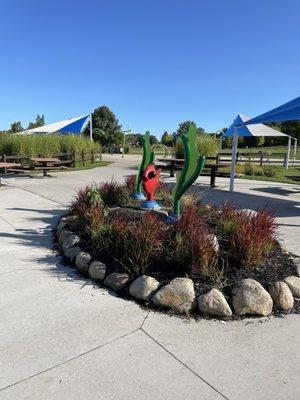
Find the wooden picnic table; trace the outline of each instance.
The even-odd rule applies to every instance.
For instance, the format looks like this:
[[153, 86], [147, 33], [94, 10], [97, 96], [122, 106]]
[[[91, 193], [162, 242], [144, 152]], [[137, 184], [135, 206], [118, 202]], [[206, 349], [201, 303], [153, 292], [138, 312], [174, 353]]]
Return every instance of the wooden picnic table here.
[[[182, 167], [184, 163], [184, 159], [172, 158], [159, 158], [158, 161], [168, 164], [168, 166], [170, 170], [170, 177], [174, 177], [174, 171], [182, 169]], [[215, 182], [217, 174], [217, 172], [219, 168], [228, 167], [228, 164], [217, 163], [214, 163], [210, 164], [205, 164], [204, 168], [207, 168], [211, 170], [210, 175], [210, 185], [211, 187], [215, 187]]]
[[14, 163], [4, 162], [0, 162], [0, 167], [1, 169], [6, 168], [16, 167], [20, 167], [21, 165], [22, 164]]
[[44, 177], [48, 176], [47, 171], [52, 170], [62, 169], [66, 167], [58, 167], [59, 164], [60, 166], [61, 161], [60, 159], [51, 157], [30, 157], [29, 159], [34, 165], [34, 169], [36, 170], [40, 170], [44, 173], [43, 174]]

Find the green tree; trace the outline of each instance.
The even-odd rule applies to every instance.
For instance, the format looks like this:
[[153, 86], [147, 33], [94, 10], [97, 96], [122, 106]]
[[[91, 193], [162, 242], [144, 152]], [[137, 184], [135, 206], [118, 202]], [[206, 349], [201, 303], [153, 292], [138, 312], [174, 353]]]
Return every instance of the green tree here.
[[158, 143], [158, 141], [155, 135], [150, 135], [150, 144], [153, 145]]
[[171, 146], [173, 142], [173, 136], [166, 131], [165, 131], [162, 136], [161, 141], [161, 143], [167, 146]]
[[12, 123], [10, 127], [10, 130], [8, 130], [12, 133], [15, 133], [23, 131], [25, 129], [22, 126], [20, 121], [18, 121], [13, 123]]
[[45, 125], [45, 123], [44, 114], [41, 115], [37, 114], [35, 121], [36, 122], [29, 122], [27, 129], [31, 129]]
[[[102, 146], [121, 145], [122, 141], [122, 137], [121, 126], [118, 121], [115, 115], [107, 106], [103, 105], [103, 106], [96, 108], [92, 114], [93, 137], [95, 141], [99, 141]], [[89, 123], [84, 131], [84, 135], [89, 136]]]

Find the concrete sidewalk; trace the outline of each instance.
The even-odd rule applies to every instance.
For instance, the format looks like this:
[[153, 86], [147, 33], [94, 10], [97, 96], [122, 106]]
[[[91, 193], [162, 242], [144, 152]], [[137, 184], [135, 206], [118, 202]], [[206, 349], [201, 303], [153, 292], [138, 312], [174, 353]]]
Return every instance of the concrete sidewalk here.
[[[10, 186], [0, 188], [0, 286], [0, 399], [47, 399], [179, 399], [196, 399], [295, 400], [300, 398], [300, 377], [299, 366], [300, 324], [299, 315], [276, 318], [251, 319], [226, 323], [203, 320], [196, 322], [141, 309], [137, 304], [113, 296], [105, 289], [100, 289], [81, 277], [72, 269], [61, 265], [60, 259], [52, 250], [51, 230], [71, 200], [74, 190], [93, 181], [107, 180], [113, 176], [117, 179], [134, 172], [137, 158], [118, 159], [114, 156], [116, 163], [110, 166], [84, 171], [57, 174], [57, 179], [20, 179], [10, 182]], [[296, 187], [241, 181], [235, 200], [241, 202], [243, 207], [251, 208], [266, 201], [277, 206], [277, 212], [290, 247], [297, 251], [297, 235], [299, 231], [299, 194]], [[204, 199], [218, 201], [229, 196], [223, 180], [221, 188], [209, 190]], [[204, 190], [205, 178], [200, 178], [198, 183], [200, 190]]]

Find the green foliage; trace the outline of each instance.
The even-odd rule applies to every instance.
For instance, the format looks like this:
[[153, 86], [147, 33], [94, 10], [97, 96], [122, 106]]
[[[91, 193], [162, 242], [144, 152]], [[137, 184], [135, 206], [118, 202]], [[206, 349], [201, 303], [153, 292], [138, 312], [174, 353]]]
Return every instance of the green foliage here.
[[160, 142], [166, 146], [172, 146], [173, 142], [173, 136], [166, 131], [165, 131], [162, 136], [161, 140], [162, 141]]
[[[187, 133], [188, 129], [191, 125], [196, 125], [194, 121], [188, 120], [181, 123], [179, 123], [179, 127], [175, 133], [174, 132], [174, 137], [176, 138], [182, 136], [182, 135]], [[197, 134], [204, 134], [205, 132], [203, 128], [199, 127], [197, 127]]]
[[143, 172], [147, 167], [150, 164], [154, 161], [155, 155], [152, 149], [151, 150], [150, 139], [150, 134], [148, 130], [142, 138], [143, 152], [143, 154], [142, 161], [139, 167], [138, 173], [136, 177], [136, 191], [137, 193], [141, 193], [142, 189], [142, 176]]
[[[218, 151], [218, 141], [213, 137], [209, 135], [205, 134], [200, 134], [202, 135], [197, 135], [196, 140], [196, 145], [200, 155], [207, 157], [216, 155]], [[176, 158], [184, 158], [183, 145], [181, 140], [177, 140], [176, 143]]]
[[180, 139], [182, 140], [184, 149], [184, 153], [185, 159], [182, 171], [179, 173], [177, 173], [177, 181], [173, 196], [174, 202], [174, 214], [180, 215], [180, 199], [182, 196], [197, 178], [201, 172], [204, 166], [205, 162], [205, 157], [200, 155], [198, 150], [196, 146], [196, 125], [190, 125], [186, 134], [182, 135]]
[[[122, 137], [121, 126], [118, 121], [115, 115], [107, 106], [104, 105], [95, 109], [92, 114], [92, 120], [93, 134], [94, 140], [98, 141], [102, 146], [119, 146], [122, 142]], [[90, 132], [89, 131], [90, 128], [88, 123], [84, 131], [84, 135], [89, 136]]]
[[0, 136], [0, 154], [19, 156], [25, 155], [28, 156], [37, 156], [41, 155], [46, 156], [50, 156], [64, 152], [81, 151], [89, 152], [88, 151], [99, 149], [99, 145], [83, 137], [71, 135], [16, 135], [6, 134]]
[[15, 133], [23, 131], [25, 129], [22, 126], [20, 121], [16, 121], [18, 122], [13, 122], [10, 126], [10, 130], [8, 130], [12, 133]]
[[42, 115], [37, 114], [37, 118], [36, 116], [35, 122], [29, 122], [27, 129], [32, 129], [45, 125], [45, 121], [43, 113]]

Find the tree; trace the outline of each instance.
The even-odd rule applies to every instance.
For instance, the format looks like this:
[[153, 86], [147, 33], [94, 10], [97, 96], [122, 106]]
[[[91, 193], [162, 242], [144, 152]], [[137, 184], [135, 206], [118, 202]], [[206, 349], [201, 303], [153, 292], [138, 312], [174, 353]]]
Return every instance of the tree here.
[[162, 136], [161, 141], [161, 143], [167, 146], [171, 146], [173, 142], [173, 136], [166, 131], [165, 131]]
[[[179, 127], [175, 133], [173, 134], [174, 138], [176, 138], [186, 133], [190, 125], [194, 124], [196, 125], [194, 121], [188, 120], [181, 123], [179, 123]], [[205, 132], [205, 130], [201, 127], [197, 127], [197, 134], [204, 134]]]
[[[94, 140], [99, 141], [102, 146], [120, 145], [122, 142], [122, 137], [121, 126], [118, 121], [115, 115], [107, 106], [103, 105], [103, 106], [96, 108], [92, 114], [92, 118], [93, 136]], [[90, 130], [89, 123], [84, 131], [84, 135], [89, 136], [89, 128]]]
[[41, 115], [37, 114], [35, 121], [36, 122], [29, 122], [27, 129], [31, 129], [45, 125], [45, 123], [44, 114]]
[[153, 145], [157, 144], [158, 142], [158, 141], [155, 135], [150, 135], [150, 144]]
[[8, 130], [12, 133], [20, 132], [24, 130], [24, 128], [22, 126], [20, 121], [18, 121], [13, 123], [12, 123], [10, 127], [10, 130]]

